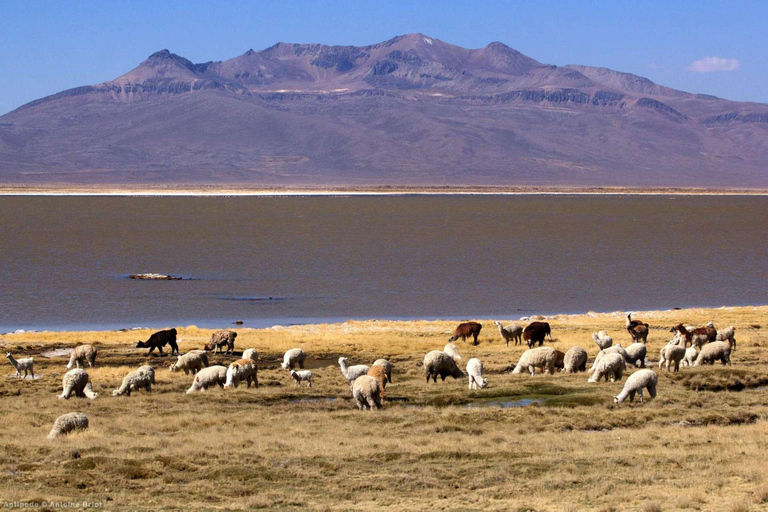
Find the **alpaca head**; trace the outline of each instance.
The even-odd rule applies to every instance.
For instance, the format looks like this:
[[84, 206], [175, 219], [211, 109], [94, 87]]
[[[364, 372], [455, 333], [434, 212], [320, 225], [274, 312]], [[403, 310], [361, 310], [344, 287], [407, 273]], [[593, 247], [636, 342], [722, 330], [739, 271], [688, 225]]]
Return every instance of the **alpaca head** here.
[[347, 364], [347, 358], [345, 357], [340, 357], [338, 361], [339, 365], [342, 367], [346, 366]]
[[11, 352], [8, 352], [6, 355], [6, 356], [10, 361], [13, 357], [12, 355]]

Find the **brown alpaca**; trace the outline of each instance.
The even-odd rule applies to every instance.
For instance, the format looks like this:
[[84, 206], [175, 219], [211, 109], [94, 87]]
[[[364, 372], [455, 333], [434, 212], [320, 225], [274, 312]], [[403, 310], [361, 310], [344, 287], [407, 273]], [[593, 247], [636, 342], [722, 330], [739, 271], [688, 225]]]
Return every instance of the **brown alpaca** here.
[[478, 337], [482, 328], [482, 324], [473, 321], [469, 321], [458, 325], [449, 341], [450, 342], [456, 341], [458, 338], [462, 338], [462, 342], [466, 342], [466, 337], [472, 336], [474, 345], [478, 345]]
[[386, 373], [386, 367], [374, 365], [368, 370], [367, 375], [374, 377], [377, 381], [379, 385], [381, 392], [381, 398], [384, 399], [386, 395], [385, 393], [385, 389], [388, 379]]
[[628, 313], [626, 321], [626, 328], [632, 338], [633, 342], [638, 342], [647, 343], [647, 339], [649, 331], [649, 324], [643, 322], [639, 320], [631, 320], [631, 313]]
[[680, 323], [671, 329], [670, 332], [674, 332], [676, 331], [680, 334], [680, 338], [684, 340], [684, 347], [688, 347], [689, 342], [692, 346], [696, 346], [699, 350], [705, 344], [716, 341], [717, 331], [712, 327], [697, 328], [690, 332]]

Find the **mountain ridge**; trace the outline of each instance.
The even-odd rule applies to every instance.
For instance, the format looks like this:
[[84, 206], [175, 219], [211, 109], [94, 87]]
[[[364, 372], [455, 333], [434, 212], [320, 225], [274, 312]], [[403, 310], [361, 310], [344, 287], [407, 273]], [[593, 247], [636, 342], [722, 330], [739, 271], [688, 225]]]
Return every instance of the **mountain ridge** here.
[[764, 162], [768, 157], [768, 105], [738, 102], [671, 89], [634, 74], [592, 66], [544, 64], [498, 41], [477, 49], [465, 49], [422, 34], [408, 34], [367, 46], [279, 43], [260, 51], [249, 50], [228, 60], [195, 63], [166, 49], [155, 52], [133, 69], [111, 81], [74, 88], [30, 102], [0, 117], [0, 182], [145, 183], [355, 184], [381, 184], [637, 186], [768, 186]]

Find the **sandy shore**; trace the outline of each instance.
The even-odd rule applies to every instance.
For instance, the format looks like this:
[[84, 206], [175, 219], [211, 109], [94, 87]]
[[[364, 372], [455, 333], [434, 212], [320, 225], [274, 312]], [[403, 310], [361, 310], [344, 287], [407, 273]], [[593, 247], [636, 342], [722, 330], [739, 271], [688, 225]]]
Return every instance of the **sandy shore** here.
[[524, 187], [455, 186], [437, 187], [415, 186], [385, 186], [273, 187], [263, 187], [228, 185], [138, 185], [134, 186], [118, 185], [85, 185], [54, 184], [50, 185], [0, 185], [0, 195], [19, 196], [203, 196], [371, 196], [398, 195], [599, 195], [768, 195], [768, 189], [743, 189], [636, 187]]

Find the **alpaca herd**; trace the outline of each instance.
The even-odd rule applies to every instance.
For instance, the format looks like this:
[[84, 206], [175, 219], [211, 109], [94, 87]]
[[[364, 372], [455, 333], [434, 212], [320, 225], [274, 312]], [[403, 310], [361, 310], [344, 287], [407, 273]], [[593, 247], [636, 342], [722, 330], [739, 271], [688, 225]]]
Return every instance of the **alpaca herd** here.
[[[657, 395], [658, 374], [646, 368], [649, 325], [627, 314], [625, 327], [633, 342], [625, 348], [604, 331], [593, 333], [592, 340], [598, 349], [591, 366], [587, 371], [589, 354], [583, 347], [573, 346], [565, 353], [543, 345], [545, 339], [552, 341], [551, 327], [548, 322], [534, 321], [525, 326], [494, 322], [506, 346], [527, 343], [528, 349], [522, 353], [510, 373], [514, 375], [544, 373], [554, 375], [557, 370], [564, 373], [589, 372], [589, 383], [621, 381], [629, 364], [637, 369], [626, 380], [623, 389], [614, 399], [615, 404], [620, 404], [628, 397], [631, 403], [637, 395], [642, 404], [645, 390], [652, 399]], [[237, 334], [232, 331], [216, 331], [201, 350], [193, 350], [177, 356], [177, 360], [169, 366], [169, 371], [193, 375], [192, 383], [186, 394], [197, 393], [216, 386], [226, 390], [245, 382], [247, 388], [258, 387], [258, 354], [254, 348], [243, 350], [242, 357], [227, 365], [209, 365], [209, 353], [234, 356], [234, 345]], [[694, 328], [678, 324], [669, 330], [675, 335], [660, 351], [658, 370], [680, 371], [680, 367], [698, 366], [718, 362], [729, 366], [732, 351], [736, 348], [735, 328], [731, 326], [718, 331], [711, 322], [706, 327]], [[483, 373], [483, 362], [477, 357], [470, 358], [463, 371], [459, 365], [461, 358], [458, 347], [452, 342], [471, 337], [475, 346], [483, 325], [476, 322], [464, 322], [457, 327], [442, 350], [434, 350], [426, 354], [423, 361], [426, 382], [440, 378], [468, 379], [468, 389], [474, 391], [487, 388], [489, 384]], [[347, 357], [339, 357], [338, 363], [341, 376], [349, 386], [353, 401], [360, 410], [380, 409], [386, 398], [385, 389], [392, 381], [392, 365], [387, 359], [377, 359], [370, 366], [365, 364], [350, 365]], [[85, 367], [93, 368], [96, 364], [97, 348], [84, 343], [73, 350], [62, 380], [62, 392], [59, 398], [68, 399], [73, 395], [92, 400], [98, 398]], [[281, 366], [296, 386], [312, 387], [313, 372], [304, 368], [308, 354], [301, 348], [292, 348], [283, 354]], [[155, 368], [145, 365], [125, 375], [121, 385], [113, 391], [112, 396], [131, 396], [131, 392], [142, 389], [149, 393], [155, 381]], [[53, 438], [73, 431], [88, 429], [88, 419], [79, 412], [59, 417], [49, 437]], [[178, 353], [175, 328], [153, 334], [146, 342], [139, 342], [136, 348], [149, 348], [148, 356], [156, 347], [162, 355], [162, 347], [169, 344], [173, 353]], [[16, 370], [16, 377], [34, 376], [33, 358], [16, 359], [9, 351], [7, 357]]]

